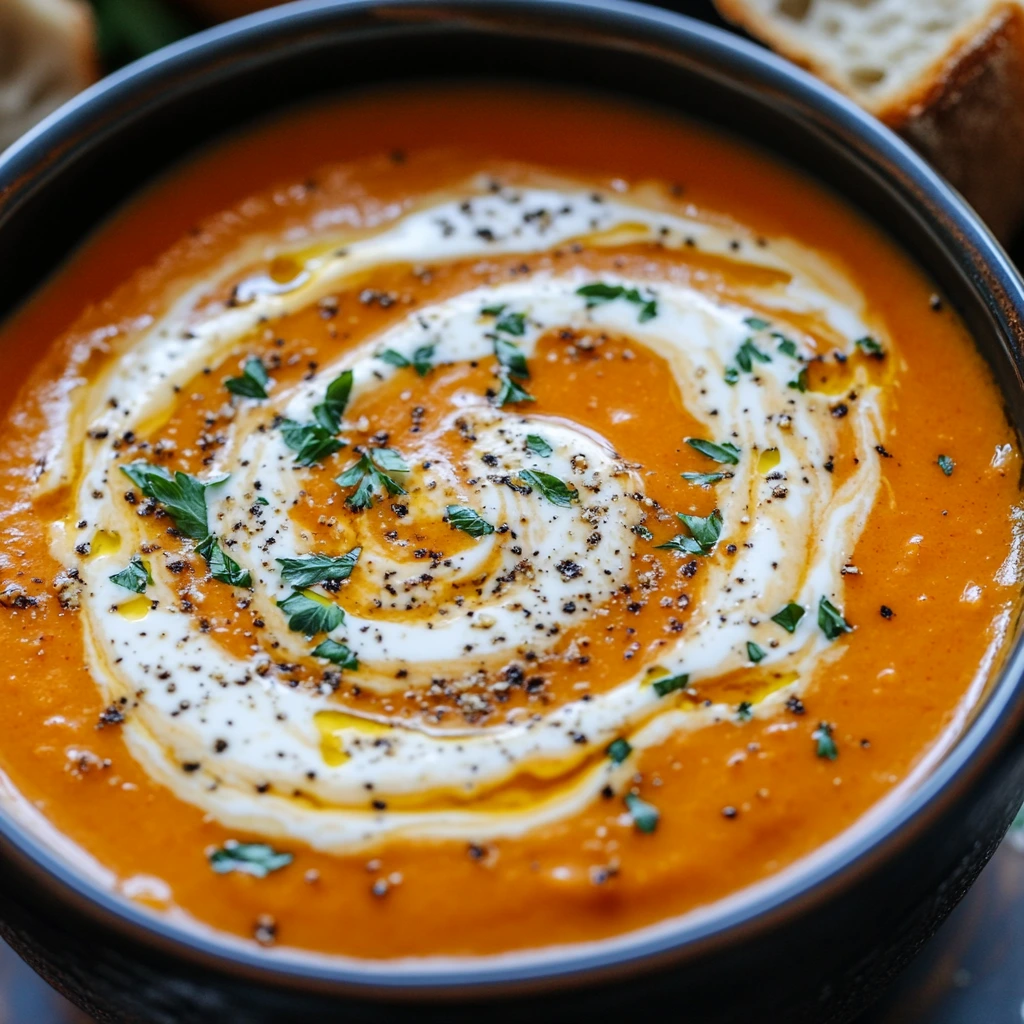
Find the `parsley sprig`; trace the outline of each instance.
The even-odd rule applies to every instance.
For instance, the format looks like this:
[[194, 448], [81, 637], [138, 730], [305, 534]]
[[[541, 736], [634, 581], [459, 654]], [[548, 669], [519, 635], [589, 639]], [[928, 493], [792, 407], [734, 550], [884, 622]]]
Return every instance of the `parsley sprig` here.
[[231, 394], [254, 399], [266, 399], [268, 395], [266, 389], [269, 379], [266, 369], [262, 361], [257, 357], [250, 357], [244, 364], [241, 376], [228, 378], [223, 382], [225, 387]]
[[390, 365], [400, 368], [411, 367], [415, 369], [419, 376], [423, 377], [432, 369], [435, 344], [431, 343], [416, 348], [410, 358], [393, 349], [387, 349], [378, 354], [377, 358]]
[[326, 637], [312, 652], [313, 656], [325, 659], [343, 669], [357, 670], [359, 666], [358, 657], [345, 645]]
[[343, 609], [337, 605], [308, 591], [295, 590], [291, 595], [275, 603], [288, 618], [289, 629], [311, 637], [321, 633], [329, 633], [343, 623], [345, 618]]
[[282, 568], [282, 579], [296, 588], [307, 588], [326, 581], [342, 581], [349, 578], [361, 554], [361, 547], [355, 547], [343, 556], [331, 556], [316, 554], [295, 557], [275, 559]]
[[560, 507], [569, 508], [573, 502], [579, 501], [579, 492], [568, 487], [566, 483], [551, 474], [537, 470], [521, 470], [518, 475], [523, 482], [540, 493], [549, 502]]
[[262, 879], [272, 872], [285, 867], [295, 859], [291, 853], [277, 851], [267, 844], [259, 843], [240, 843], [229, 839], [224, 845], [209, 854], [209, 863], [214, 872], [222, 874], [232, 872], [248, 874]]
[[478, 538], [495, 533], [495, 527], [489, 523], [475, 510], [467, 506], [449, 505], [446, 508], [446, 517], [450, 526], [468, 534], [472, 537]]
[[353, 511], [371, 508], [375, 494], [396, 496], [408, 492], [392, 478], [391, 473], [409, 473], [409, 467], [396, 449], [381, 447], [366, 450], [357, 461], [340, 474], [335, 481], [342, 488], [356, 488], [354, 492], [346, 498], [346, 502]]
[[579, 287], [575, 293], [584, 298], [588, 309], [620, 298], [639, 306], [638, 323], [644, 323], [654, 318], [658, 313], [656, 297], [651, 294], [643, 295], [637, 288], [598, 282]]
[[706, 556], [712, 552], [720, 537], [723, 523], [720, 512], [716, 509], [708, 517], [702, 517], [677, 513], [677, 517], [690, 530], [689, 535], [679, 534], [664, 544], [658, 545], [659, 549], [671, 550], [687, 554]]
[[353, 383], [353, 373], [350, 369], [343, 372], [328, 385], [324, 401], [313, 407], [314, 422], [304, 424], [288, 419], [282, 420], [279, 424], [285, 444], [296, 453], [295, 464], [302, 466], [309, 466], [322, 461], [345, 446], [347, 442], [334, 436], [340, 431], [342, 417], [349, 400]]
[[703, 439], [690, 437], [685, 439], [687, 444], [696, 451], [708, 458], [720, 463], [738, 465], [741, 449], [729, 441], [718, 443]]
[[152, 584], [153, 580], [148, 567], [138, 554], [133, 554], [127, 566], [119, 572], [109, 576], [110, 580], [116, 584], [137, 594], [143, 594], [148, 584]]

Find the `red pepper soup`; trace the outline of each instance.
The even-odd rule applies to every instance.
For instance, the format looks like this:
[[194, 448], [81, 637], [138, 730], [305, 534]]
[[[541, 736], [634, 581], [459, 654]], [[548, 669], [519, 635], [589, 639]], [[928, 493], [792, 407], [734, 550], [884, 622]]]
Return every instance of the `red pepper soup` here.
[[249, 942], [366, 958], [487, 954], [603, 939], [701, 909], [792, 867], [913, 786], [955, 740], [1000, 662], [1019, 605], [1019, 450], [993, 381], [956, 314], [902, 252], [826, 190], [760, 153], [694, 124], [603, 98], [492, 85], [368, 93], [291, 113], [191, 159], [117, 214], [3, 330], [5, 418], [0, 433], [0, 630], [6, 803], [80, 867], [132, 901]]

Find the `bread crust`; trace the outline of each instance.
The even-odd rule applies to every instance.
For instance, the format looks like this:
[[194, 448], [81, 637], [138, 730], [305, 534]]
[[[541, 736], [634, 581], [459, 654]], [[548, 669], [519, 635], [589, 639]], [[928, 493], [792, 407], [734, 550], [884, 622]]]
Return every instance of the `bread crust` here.
[[[944, 53], [906, 88], [877, 102], [862, 104], [900, 134], [936, 167], [970, 202], [998, 237], [1008, 239], [1024, 222], [1024, 8], [1017, 2], [998, 0], [950, 39]], [[721, 14], [844, 93], [851, 94], [835, 73], [791, 37], [775, 20], [749, 8], [745, 0], [714, 0]]]

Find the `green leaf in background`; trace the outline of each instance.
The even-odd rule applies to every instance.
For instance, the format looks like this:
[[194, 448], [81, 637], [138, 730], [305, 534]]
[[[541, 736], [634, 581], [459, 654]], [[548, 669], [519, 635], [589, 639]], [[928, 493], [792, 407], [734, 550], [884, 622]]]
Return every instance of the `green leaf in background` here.
[[109, 72], [122, 65], [197, 31], [200, 26], [185, 16], [173, 5], [165, 0], [92, 0], [97, 26], [97, 42], [105, 70]]

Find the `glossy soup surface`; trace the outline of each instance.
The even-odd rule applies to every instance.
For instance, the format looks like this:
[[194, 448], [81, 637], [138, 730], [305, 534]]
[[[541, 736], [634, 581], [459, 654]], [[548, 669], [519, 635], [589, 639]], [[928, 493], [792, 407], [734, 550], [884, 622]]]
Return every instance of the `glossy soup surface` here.
[[605, 938], [703, 907], [795, 865], [929, 769], [969, 718], [1002, 654], [1017, 609], [1018, 448], [994, 383], [955, 314], [901, 252], [839, 201], [789, 168], [701, 127], [603, 98], [480, 86], [369, 94], [292, 113], [197, 156], [131, 203], [5, 328], [0, 435], [0, 703], [6, 723], [0, 757], [12, 808], [103, 883], [152, 908], [256, 942], [364, 957], [483, 954]]

